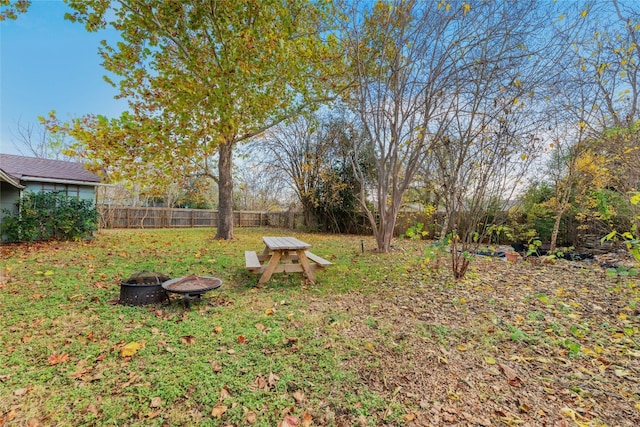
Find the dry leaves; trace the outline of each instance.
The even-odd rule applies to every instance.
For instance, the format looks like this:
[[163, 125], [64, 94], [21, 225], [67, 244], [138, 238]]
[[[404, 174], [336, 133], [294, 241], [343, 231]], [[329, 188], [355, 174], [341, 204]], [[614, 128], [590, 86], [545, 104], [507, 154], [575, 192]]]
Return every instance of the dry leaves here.
[[285, 416], [283, 420], [282, 421], [278, 423], [278, 427], [297, 427], [299, 424], [299, 420], [297, 417], [291, 416]]
[[275, 386], [279, 380], [279, 376], [271, 372], [266, 380], [262, 375], [258, 375], [255, 380], [253, 384], [248, 387], [254, 390], [259, 390], [268, 391], [275, 387]]
[[306, 399], [305, 393], [301, 390], [296, 390], [292, 395], [292, 396], [296, 402], [297, 403], [299, 404], [304, 402]]
[[219, 363], [215, 360], [210, 360], [209, 362], [211, 365], [213, 372], [217, 373], [223, 370]]
[[[489, 260], [474, 260], [472, 278], [453, 283], [446, 270], [441, 277], [420, 277], [421, 271], [410, 270], [405, 279], [410, 283], [379, 287], [376, 293], [356, 293], [313, 301], [308, 310], [329, 319], [340, 313], [349, 313], [348, 322], [332, 324], [333, 332], [345, 341], [333, 341], [335, 351], [349, 351], [355, 343], [364, 349], [346, 362], [370, 390], [418, 411], [406, 410], [405, 421], [411, 425], [445, 425], [449, 423], [468, 423], [472, 425], [552, 425], [563, 416], [570, 425], [614, 425], [628, 427], [640, 426], [640, 401], [637, 392], [640, 358], [637, 348], [639, 310], [633, 301], [639, 301], [637, 279], [620, 279], [617, 284], [604, 278], [604, 272], [562, 261], [550, 266], [532, 266], [526, 262], [511, 264]], [[435, 405], [444, 397], [456, 405]], [[375, 343], [375, 353], [365, 347], [367, 343]], [[569, 406], [574, 412], [560, 410]], [[349, 423], [358, 423], [354, 416]]]
[[218, 419], [222, 418], [222, 417], [226, 411], [227, 411], [228, 407], [223, 405], [219, 405], [214, 407], [211, 413], [211, 416]]
[[248, 411], [247, 409], [245, 416], [245, 422], [249, 424], [254, 424], [257, 420], [257, 414], [253, 411]]
[[231, 394], [229, 389], [228, 386], [225, 385], [221, 390], [219, 400], [221, 402], [231, 397]]
[[193, 335], [188, 335], [180, 338], [180, 340], [183, 344], [190, 345], [194, 344], [196, 339], [195, 338]]
[[162, 405], [162, 399], [159, 397], [155, 397], [151, 399], [150, 406], [152, 408], [160, 408]]
[[504, 364], [499, 364], [499, 366], [508, 380], [509, 385], [513, 387], [521, 387], [523, 383], [523, 381], [517, 374], [515, 370]]
[[27, 395], [33, 388], [33, 386], [27, 386], [29, 387], [25, 387], [14, 390], [13, 394], [19, 397]]
[[50, 365], [56, 365], [62, 363], [68, 362], [70, 357], [67, 353], [60, 353], [62, 354], [53, 353], [47, 360]]

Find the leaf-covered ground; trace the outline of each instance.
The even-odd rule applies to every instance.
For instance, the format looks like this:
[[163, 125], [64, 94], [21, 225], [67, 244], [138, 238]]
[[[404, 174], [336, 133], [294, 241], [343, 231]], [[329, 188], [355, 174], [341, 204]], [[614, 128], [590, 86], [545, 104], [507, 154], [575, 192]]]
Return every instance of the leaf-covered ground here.
[[[271, 282], [258, 288], [257, 277], [245, 272], [243, 251], [262, 248], [260, 236], [290, 234], [286, 231], [238, 229], [235, 242], [211, 241], [212, 230], [103, 231], [93, 242], [3, 246], [0, 280], [0, 425], [273, 425], [542, 426], [640, 426], [640, 293], [637, 280], [628, 277], [610, 278], [598, 266], [562, 261], [552, 264], [507, 263], [500, 259], [477, 257], [465, 281], [452, 281], [445, 259], [424, 263], [426, 242], [399, 241], [391, 254], [374, 254], [372, 240], [357, 236], [295, 235], [314, 245], [314, 252], [335, 262], [331, 268], [319, 272], [315, 286], [303, 281], [299, 275], [280, 275]], [[130, 307], [117, 304], [119, 281], [144, 268], [176, 277], [189, 274], [212, 275], [223, 279], [223, 287], [206, 295], [188, 312], [179, 304]]]
[[610, 280], [600, 269], [574, 263], [560, 262], [554, 265], [533, 266], [525, 262], [514, 264], [499, 260], [478, 258], [471, 279], [451, 283], [437, 275], [423, 276], [409, 269], [406, 282], [395, 286], [381, 285], [378, 292], [365, 295], [353, 293], [331, 300], [314, 301], [311, 309], [333, 313], [348, 313], [343, 324], [336, 325], [346, 347], [361, 343], [347, 363], [372, 390], [413, 410], [404, 416], [409, 425], [511, 425], [550, 426], [577, 425], [640, 426], [640, 355], [638, 294], [635, 282]]

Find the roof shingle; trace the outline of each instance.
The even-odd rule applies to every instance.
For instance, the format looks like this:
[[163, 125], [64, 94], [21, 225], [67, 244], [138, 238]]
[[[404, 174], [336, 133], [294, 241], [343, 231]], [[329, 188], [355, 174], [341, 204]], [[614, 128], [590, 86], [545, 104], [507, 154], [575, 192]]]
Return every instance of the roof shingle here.
[[0, 169], [6, 173], [20, 180], [31, 181], [39, 179], [56, 179], [63, 180], [100, 183], [100, 177], [97, 175], [86, 170], [82, 164], [68, 161], [45, 159], [41, 158], [29, 157], [0, 153]]

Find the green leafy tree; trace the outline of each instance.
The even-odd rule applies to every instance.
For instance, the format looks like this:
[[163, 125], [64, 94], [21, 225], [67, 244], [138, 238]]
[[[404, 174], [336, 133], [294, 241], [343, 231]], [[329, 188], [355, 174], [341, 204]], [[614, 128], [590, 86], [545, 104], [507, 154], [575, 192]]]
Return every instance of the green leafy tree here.
[[[185, 173], [208, 175], [216, 180], [219, 188], [219, 220], [216, 238], [233, 239], [233, 153], [235, 145], [251, 138], [322, 99], [339, 69], [333, 61], [338, 39], [326, 32], [331, 3], [300, 0], [224, 0], [220, 1], [194, 0], [186, 2], [157, 0], [142, 2], [134, 0], [68, 0], [69, 5], [76, 11], [67, 18], [83, 23], [90, 32], [110, 24], [121, 33], [121, 40], [114, 46], [104, 43], [100, 50], [106, 69], [119, 77], [120, 96], [129, 99], [131, 112], [118, 122], [108, 123], [102, 118], [89, 117], [76, 121], [72, 127], [81, 143], [80, 154], [99, 163], [127, 162], [153, 168], [166, 174]], [[104, 133], [105, 129], [120, 135], [115, 143], [106, 138], [93, 138]], [[217, 162], [217, 171], [208, 167]]]

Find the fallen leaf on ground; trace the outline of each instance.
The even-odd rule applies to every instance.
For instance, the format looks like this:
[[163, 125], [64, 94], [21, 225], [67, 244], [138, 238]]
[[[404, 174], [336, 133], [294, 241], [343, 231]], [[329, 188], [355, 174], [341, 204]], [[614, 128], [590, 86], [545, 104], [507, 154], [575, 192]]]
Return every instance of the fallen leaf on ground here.
[[158, 408], [162, 406], [162, 399], [159, 397], [153, 397], [150, 403], [150, 407], [153, 408]]
[[212, 367], [213, 372], [219, 372], [223, 369], [222, 368], [218, 362], [214, 360], [210, 360], [210, 363]]
[[302, 427], [310, 427], [312, 424], [313, 423], [311, 414], [307, 411], [306, 411], [301, 421], [301, 423]]
[[220, 419], [226, 411], [229, 408], [226, 406], [219, 405], [219, 406], [214, 407], [211, 414], [214, 417]]
[[231, 394], [228, 387], [227, 386], [223, 386], [220, 393], [220, 401], [231, 397]]
[[299, 422], [299, 418], [292, 416], [285, 416], [283, 420], [284, 421], [282, 421], [278, 423], [278, 427], [297, 427]]
[[513, 369], [508, 366], [503, 364], [499, 364], [500, 367], [507, 378], [508, 380], [509, 385], [513, 386], [514, 387], [518, 387], [522, 386], [523, 382], [523, 381], [517, 374]]
[[267, 382], [270, 387], [274, 387], [280, 379], [279, 376], [273, 373], [270, 373], [268, 378]]
[[62, 353], [58, 355], [59, 354], [55, 353], [48, 358], [48, 362], [50, 365], [54, 365], [62, 363], [69, 361], [69, 355], [66, 353]]
[[134, 372], [130, 372], [129, 375], [129, 380], [121, 384], [120, 387], [123, 389], [133, 384], [138, 378], [137, 374]]
[[249, 411], [245, 416], [245, 421], [250, 424], [254, 424], [257, 420], [257, 416], [255, 412], [251, 411]]
[[263, 375], [260, 375], [256, 377], [255, 381], [255, 385], [250, 386], [250, 388], [255, 389], [268, 391], [269, 389], [269, 385], [268, 387], [266, 380], [261, 376]]
[[85, 413], [91, 413], [95, 415], [99, 415], [99, 411], [97, 407], [93, 404], [89, 404], [84, 410]]
[[413, 413], [408, 413], [404, 415], [403, 416], [404, 420], [408, 422], [414, 421], [416, 417], [415, 413], [411, 412]]
[[181, 342], [188, 345], [195, 343], [195, 337], [191, 335], [189, 335], [181, 337]]
[[28, 387], [20, 388], [15, 390], [13, 394], [16, 396], [23, 396], [30, 392], [32, 388], [32, 386], [30, 386]]
[[292, 395], [296, 402], [297, 403], [301, 403], [305, 401], [306, 399], [306, 397], [303, 391], [301, 390], [296, 390]]
[[120, 353], [121, 357], [129, 357], [134, 355], [137, 351], [143, 347], [141, 343], [133, 341], [125, 345], [121, 348]]

